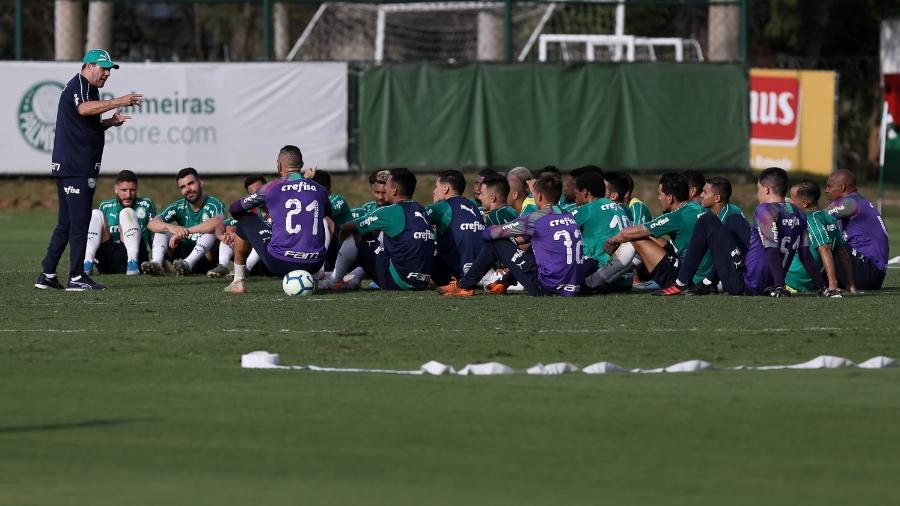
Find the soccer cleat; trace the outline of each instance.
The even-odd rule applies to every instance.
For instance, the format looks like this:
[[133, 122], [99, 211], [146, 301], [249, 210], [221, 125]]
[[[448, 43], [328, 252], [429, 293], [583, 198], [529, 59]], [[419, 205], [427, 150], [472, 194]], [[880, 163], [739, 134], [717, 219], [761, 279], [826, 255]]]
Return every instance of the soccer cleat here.
[[126, 275], [131, 276], [140, 274], [140, 269], [137, 260], [132, 259], [127, 261], [126, 271]]
[[35, 282], [34, 287], [40, 289], [62, 289], [64, 288], [59, 281], [58, 276], [50, 277], [43, 273], [41, 273]]
[[654, 281], [650, 280], [644, 282], [638, 283], [633, 285], [632, 289], [633, 291], [642, 292], [659, 290], [663, 289]]
[[220, 264], [206, 272], [209, 278], [224, 278], [229, 276], [230, 272], [227, 266]]
[[652, 295], [657, 296], [670, 296], [687, 295], [688, 293], [687, 287], [681, 287], [676, 284], [672, 284], [666, 288], [652, 292]]
[[443, 286], [445, 287], [439, 287], [443, 289], [441, 294], [446, 297], [471, 297], [475, 295], [474, 289], [469, 289], [463, 288], [455, 284], [451, 284], [454, 286], [448, 285]]
[[767, 296], [779, 298], [791, 296], [791, 292], [787, 290], [784, 286], [771, 286], [764, 289], [763, 294]]
[[505, 295], [507, 292], [507, 286], [499, 281], [496, 281], [489, 284], [486, 288], [488, 292], [494, 295]]
[[140, 266], [140, 271], [146, 275], [157, 276], [162, 276], [164, 273], [162, 265], [158, 263], [150, 261], [143, 261]]
[[841, 290], [837, 289], [832, 289], [824, 288], [820, 293], [822, 297], [829, 298], [842, 298], [842, 294]]
[[186, 276], [190, 275], [191, 271], [190, 267], [185, 260], [181, 259], [177, 259], [172, 262], [172, 267], [177, 276]]
[[90, 274], [94, 273], [93, 272], [94, 262], [90, 260], [85, 260], [83, 269], [85, 273]]
[[718, 286], [711, 284], [705, 284], [701, 283], [694, 286], [685, 291], [685, 295], [696, 295], [700, 296], [707, 295], [714, 295], [718, 293]]
[[449, 291], [457, 289], [458, 285], [456, 280], [452, 280], [446, 285], [435, 287], [435, 291], [440, 294], [443, 295]]
[[66, 291], [88, 291], [105, 290], [107, 286], [93, 281], [85, 272], [82, 275], [70, 276], [66, 287]]
[[238, 294], [242, 294], [246, 293], [246, 288], [244, 280], [233, 280], [229, 285], [225, 287], [223, 291], [227, 293]]
[[507, 289], [507, 293], [512, 292], [520, 293], [525, 292], [525, 288], [522, 284], [517, 282], [517, 283], [508, 286]]

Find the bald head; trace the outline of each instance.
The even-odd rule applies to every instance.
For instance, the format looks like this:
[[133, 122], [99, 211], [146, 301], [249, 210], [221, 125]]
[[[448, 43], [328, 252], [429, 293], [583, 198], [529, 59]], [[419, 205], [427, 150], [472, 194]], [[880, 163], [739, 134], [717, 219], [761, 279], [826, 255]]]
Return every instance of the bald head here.
[[511, 185], [513, 178], [519, 179], [524, 183], [529, 180], [533, 178], [531, 172], [526, 167], [521, 166], [511, 169], [508, 173], [508, 177]]
[[843, 197], [850, 193], [857, 191], [857, 184], [855, 174], [848, 170], [843, 169], [833, 172], [828, 179], [825, 188], [825, 193], [830, 200], [835, 200]]

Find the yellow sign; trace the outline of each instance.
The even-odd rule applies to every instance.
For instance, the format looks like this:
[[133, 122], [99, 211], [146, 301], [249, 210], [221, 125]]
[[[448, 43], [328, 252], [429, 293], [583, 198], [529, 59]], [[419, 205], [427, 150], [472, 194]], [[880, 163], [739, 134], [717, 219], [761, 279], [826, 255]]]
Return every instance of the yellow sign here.
[[760, 69], [751, 69], [750, 109], [751, 131], [750, 163], [753, 168], [760, 169], [775, 166], [791, 171], [801, 171], [826, 175], [832, 173], [834, 161], [834, 144], [836, 77], [833, 71], [807, 71]]

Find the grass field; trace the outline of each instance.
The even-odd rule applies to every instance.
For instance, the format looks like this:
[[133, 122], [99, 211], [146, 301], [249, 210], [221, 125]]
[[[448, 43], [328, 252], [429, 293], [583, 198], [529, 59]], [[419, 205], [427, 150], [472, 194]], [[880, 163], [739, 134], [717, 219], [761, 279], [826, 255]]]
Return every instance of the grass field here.
[[[829, 353], [860, 361], [879, 354], [900, 358], [900, 270], [890, 271], [884, 292], [839, 300], [711, 297], [661, 299], [640, 294], [575, 299], [480, 296], [472, 300], [445, 300], [433, 293], [390, 295], [371, 292], [315, 295], [301, 300], [284, 297], [277, 280], [253, 279], [245, 297], [224, 297], [221, 283], [201, 278], [97, 276], [111, 288], [99, 293], [44, 293], [31, 288], [55, 217], [48, 211], [0, 211], [2, 305], [0, 320], [0, 505], [441, 504], [841, 504], [896, 503], [900, 468], [900, 369], [760, 372], [719, 371], [694, 374], [531, 377], [411, 377], [241, 370], [240, 355], [258, 348], [280, 353], [284, 363], [413, 369], [431, 358], [455, 365], [496, 360], [521, 369], [537, 362], [571, 361], [581, 366], [606, 359], [627, 367], [656, 367], [698, 357], [719, 365], [794, 363]], [[889, 229], [900, 238], [900, 219], [890, 218]]]

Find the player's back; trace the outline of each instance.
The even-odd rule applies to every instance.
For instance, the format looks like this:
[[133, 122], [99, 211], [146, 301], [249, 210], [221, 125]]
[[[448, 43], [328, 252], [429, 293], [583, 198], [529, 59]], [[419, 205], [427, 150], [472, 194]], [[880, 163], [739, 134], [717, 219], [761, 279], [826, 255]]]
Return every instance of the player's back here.
[[744, 277], [746, 290], [752, 294], [761, 293], [764, 288], [771, 286], [774, 282], [769, 266], [766, 249], [778, 249], [781, 260], [782, 273], [786, 274], [798, 249], [808, 244], [806, 238], [807, 224], [805, 215], [797, 208], [784, 202], [759, 204], [755, 210], [749, 247], [745, 257], [745, 272]]
[[483, 220], [478, 210], [469, 199], [462, 196], [454, 196], [429, 208], [429, 212], [444, 214], [439, 217], [432, 216], [431, 222], [436, 224], [437, 230], [437, 248], [438, 254], [447, 265], [456, 271], [455, 275], [461, 277], [464, 273], [464, 265], [473, 263], [484, 243], [482, 232], [485, 228]]
[[268, 246], [269, 252], [275, 255], [301, 261], [314, 261], [324, 257], [327, 246], [325, 239], [327, 226], [324, 219], [329, 213], [329, 204], [326, 188], [311, 180], [289, 176], [268, 183], [263, 191], [267, 208], [272, 222], [272, 238]]
[[750, 225], [747, 221], [741, 209], [736, 205], [729, 203], [722, 208], [717, 215], [743, 253], [748, 250], [751, 230]]
[[854, 215], [848, 217], [838, 218], [839, 227], [843, 230], [847, 244], [871, 260], [881, 271], [885, 270], [889, 252], [889, 245], [887, 232], [882, 218], [875, 205], [858, 193], [853, 192], [833, 203], [827, 209], [833, 213], [842, 210], [842, 206], [853, 206], [857, 209]]
[[[808, 247], [817, 266], [821, 270], [823, 266], [819, 247], [827, 245], [833, 250], [837, 245], [843, 242], [836, 218], [824, 210], [819, 209], [805, 213], [807, 221], [807, 233]], [[786, 285], [801, 291], [810, 291], [815, 288], [815, 284], [807, 272], [798, 255], [794, 255], [786, 276]]]
[[571, 213], [582, 230], [584, 256], [596, 259], [602, 266], [608, 261], [609, 255], [602, 249], [606, 241], [631, 224], [629, 214], [622, 205], [605, 198], [600, 198], [578, 207]]
[[634, 197], [629, 203], [627, 209], [632, 225], [638, 225], [646, 223], [653, 219], [652, 213], [646, 203]]
[[403, 212], [404, 223], [401, 231], [392, 236], [385, 232], [383, 239], [383, 243], [390, 260], [392, 268], [403, 281], [416, 288], [422, 288], [427, 287], [428, 279], [432, 272], [436, 248], [435, 235], [431, 223], [428, 219], [426, 209], [416, 201], [406, 200], [394, 204], [388, 207], [398, 206]]
[[584, 279], [583, 270], [582, 235], [577, 223], [570, 213], [561, 212], [556, 206], [535, 212], [542, 215], [533, 223], [534, 230], [531, 242], [538, 268], [538, 277], [544, 288], [564, 296], [576, 296]]
[[484, 213], [484, 221], [486, 226], [499, 225], [508, 223], [516, 219], [518, 215], [514, 209], [507, 205], [503, 206]]

